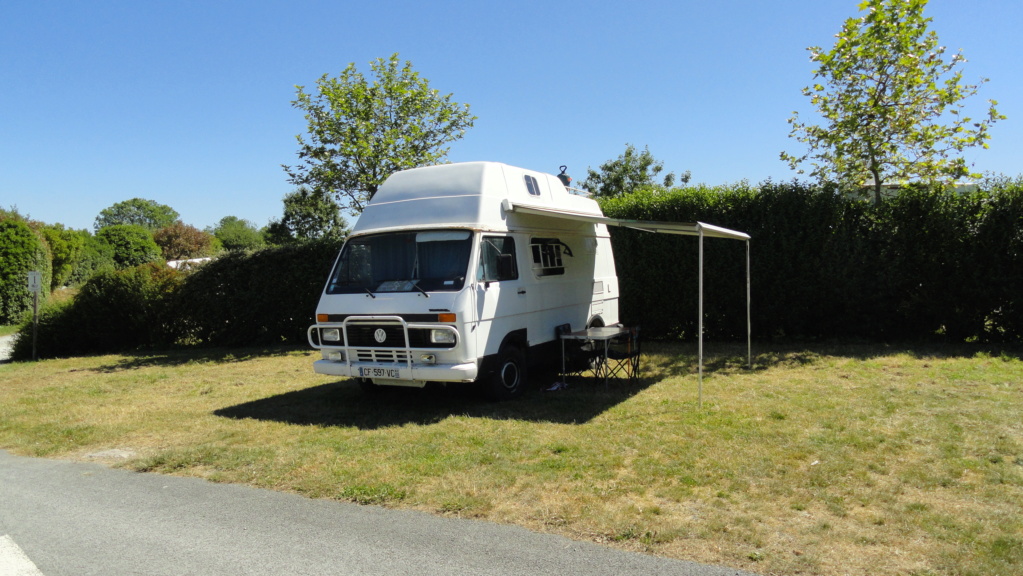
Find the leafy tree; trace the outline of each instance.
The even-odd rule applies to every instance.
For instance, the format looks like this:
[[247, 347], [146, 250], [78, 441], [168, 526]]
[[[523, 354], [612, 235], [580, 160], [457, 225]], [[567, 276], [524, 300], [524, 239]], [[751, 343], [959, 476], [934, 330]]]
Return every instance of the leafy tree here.
[[61, 224], [42, 226], [40, 230], [50, 247], [52, 258], [52, 271], [51, 290], [68, 284], [76, 265], [82, 257], [85, 245], [85, 238], [80, 232], [66, 228]]
[[234, 216], [226, 216], [220, 220], [218, 224], [211, 232], [220, 242], [226, 250], [242, 250], [262, 247], [265, 243], [262, 232], [251, 222]]
[[445, 145], [461, 138], [477, 117], [469, 113], [469, 106], [452, 101], [451, 94], [441, 95], [413, 70], [410, 62], [400, 63], [397, 52], [387, 59], [380, 58], [370, 63], [374, 78], [371, 83], [351, 62], [336, 79], [324, 75], [318, 80], [315, 93], [308, 93], [300, 85], [292, 105], [305, 112], [308, 129], [308, 136], [298, 135], [300, 166], [283, 166], [292, 184], [309, 186], [318, 192], [334, 194], [343, 208], [359, 214], [385, 178], [396, 171], [437, 163], [449, 152]]
[[[31, 309], [33, 298], [27, 287], [27, 272], [36, 270], [42, 274], [43, 286], [49, 286], [51, 275], [50, 258], [43, 240], [36, 232], [31, 229], [28, 223], [15, 212], [0, 213], [0, 324], [11, 324], [20, 321], [23, 314]], [[43, 302], [49, 291], [44, 291], [40, 296]]]
[[149, 200], [135, 198], [130, 200], [117, 203], [101, 211], [95, 220], [94, 229], [98, 231], [106, 226], [117, 225], [138, 225], [152, 231], [172, 225], [179, 218], [179, 214], [171, 207]]
[[808, 161], [812, 166], [812, 177], [854, 186], [872, 183], [875, 202], [879, 202], [884, 183], [918, 179], [928, 183], [948, 182], [968, 176], [975, 177], [959, 153], [971, 146], [987, 147], [988, 127], [1004, 117], [995, 110], [997, 102], [990, 99], [985, 119], [975, 120], [963, 114], [963, 101], [977, 92], [979, 84], [963, 84], [960, 66], [965, 60], [960, 51], [945, 60], [945, 47], [939, 46], [936, 32], [927, 30], [931, 19], [922, 16], [927, 0], [867, 0], [858, 6], [867, 15], [846, 21], [834, 47], [828, 53], [816, 46], [808, 48], [817, 67], [814, 84], [802, 89], [826, 123], [822, 126], [802, 122], [796, 111], [790, 119], [791, 136], [808, 147], [805, 154], [798, 156], [783, 152], [780, 157], [794, 169]]
[[142, 226], [123, 224], [117, 225], [105, 226], [97, 232], [96, 237], [113, 248], [113, 259], [117, 269], [125, 269], [160, 260], [161, 252], [159, 247], [154, 240], [151, 232]]
[[297, 241], [332, 238], [341, 240], [347, 233], [347, 222], [341, 214], [340, 206], [329, 194], [303, 186], [285, 195], [283, 217], [279, 220], [272, 220], [267, 228], [267, 239], [272, 244], [280, 245]]
[[116, 269], [114, 258], [114, 250], [112, 246], [85, 230], [77, 231], [83, 243], [81, 255], [75, 262], [70, 276], [65, 284], [77, 286], [82, 285], [97, 273], [112, 271]]
[[212, 234], [200, 230], [190, 225], [183, 224], [180, 220], [171, 225], [160, 229], [153, 233], [154, 240], [161, 249], [164, 258], [168, 260], [175, 260], [205, 257], [214, 254], [213, 246], [216, 239]]
[[[616, 159], [610, 160], [601, 165], [598, 172], [589, 167], [587, 178], [581, 185], [583, 189], [598, 197], [613, 197], [631, 193], [642, 187], [655, 186], [671, 187], [675, 185], [676, 175], [670, 171], [661, 178], [660, 174], [664, 169], [663, 162], [656, 160], [646, 146], [641, 152], [631, 144], [627, 144], [625, 152]], [[688, 183], [692, 174], [687, 170], [677, 178], [680, 184]]]

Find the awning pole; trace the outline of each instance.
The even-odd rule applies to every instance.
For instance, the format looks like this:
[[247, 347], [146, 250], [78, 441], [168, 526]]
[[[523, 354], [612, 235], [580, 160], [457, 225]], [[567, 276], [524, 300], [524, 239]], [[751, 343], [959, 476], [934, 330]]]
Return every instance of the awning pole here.
[[746, 242], [746, 263], [747, 321], [748, 358], [748, 369], [752, 369], [751, 319], [751, 284], [750, 261], [750, 243], [748, 239]]
[[703, 369], [703, 322], [704, 318], [703, 307], [703, 280], [704, 258], [703, 243], [704, 237], [702, 227], [699, 232], [699, 263], [698, 286], [699, 291], [698, 304], [698, 312], [699, 316], [698, 323], [698, 348], [699, 380], [698, 389], [699, 407], [702, 411], [703, 404], [702, 399]]

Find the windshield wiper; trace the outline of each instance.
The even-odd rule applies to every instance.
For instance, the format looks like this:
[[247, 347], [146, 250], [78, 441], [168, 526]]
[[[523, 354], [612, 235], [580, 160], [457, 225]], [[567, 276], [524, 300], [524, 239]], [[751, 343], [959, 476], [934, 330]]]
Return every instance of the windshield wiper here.
[[412, 285], [425, 296], [429, 299], [430, 296], [425, 290], [416, 284]]
[[374, 293], [367, 287], [368, 288], [364, 288], [365, 292], [373, 298], [375, 299], [376, 297]]

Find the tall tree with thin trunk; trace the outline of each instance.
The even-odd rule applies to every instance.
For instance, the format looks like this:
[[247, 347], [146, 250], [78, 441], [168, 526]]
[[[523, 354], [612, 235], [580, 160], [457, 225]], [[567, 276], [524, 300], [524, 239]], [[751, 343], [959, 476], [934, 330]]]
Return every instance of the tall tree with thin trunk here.
[[309, 134], [298, 136], [300, 165], [283, 166], [291, 183], [334, 195], [343, 209], [359, 214], [383, 181], [394, 172], [440, 162], [448, 152], [447, 144], [461, 138], [477, 117], [469, 113], [469, 106], [452, 101], [452, 94], [442, 95], [413, 69], [411, 62], [400, 62], [397, 53], [386, 59], [380, 58], [370, 63], [374, 78], [371, 82], [351, 64], [335, 79], [325, 75], [318, 79], [315, 93], [309, 93], [299, 85], [293, 106], [305, 112]]
[[810, 47], [811, 59], [818, 67], [814, 72], [815, 83], [802, 89], [824, 121], [822, 126], [802, 121], [797, 111], [789, 120], [792, 138], [806, 145], [807, 151], [800, 156], [782, 151], [781, 158], [802, 174], [804, 163], [813, 166], [809, 175], [824, 180], [838, 182], [848, 187], [871, 187], [875, 202], [879, 202], [884, 184], [917, 181], [932, 183], [951, 183], [966, 177], [978, 177], [960, 154], [969, 147], [988, 147], [989, 127], [1005, 117], [996, 111], [997, 101], [991, 100], [982, 120], [966, 115], [963, 102], [975, 94], [986, 79], [980, 79], [977, 84], [964, 83], [961, 65], [966, 61], [960, 50], [947, 58], [945, 46], [939, 46], [937, 34], [927, 28], [932, 19], [922, 15], [928, 0], [867, 0], [858, 6], [865, 16], [847, 19], [832, 50], [825, 52], [818, 46]]

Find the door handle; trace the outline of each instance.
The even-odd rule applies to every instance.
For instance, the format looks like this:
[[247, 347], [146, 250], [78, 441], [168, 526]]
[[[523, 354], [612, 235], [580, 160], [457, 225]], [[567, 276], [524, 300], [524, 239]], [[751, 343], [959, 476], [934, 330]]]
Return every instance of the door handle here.
[[519, 289], [517, 293], [521, 295], [526, 293], [526, 290], [524, 289]]

